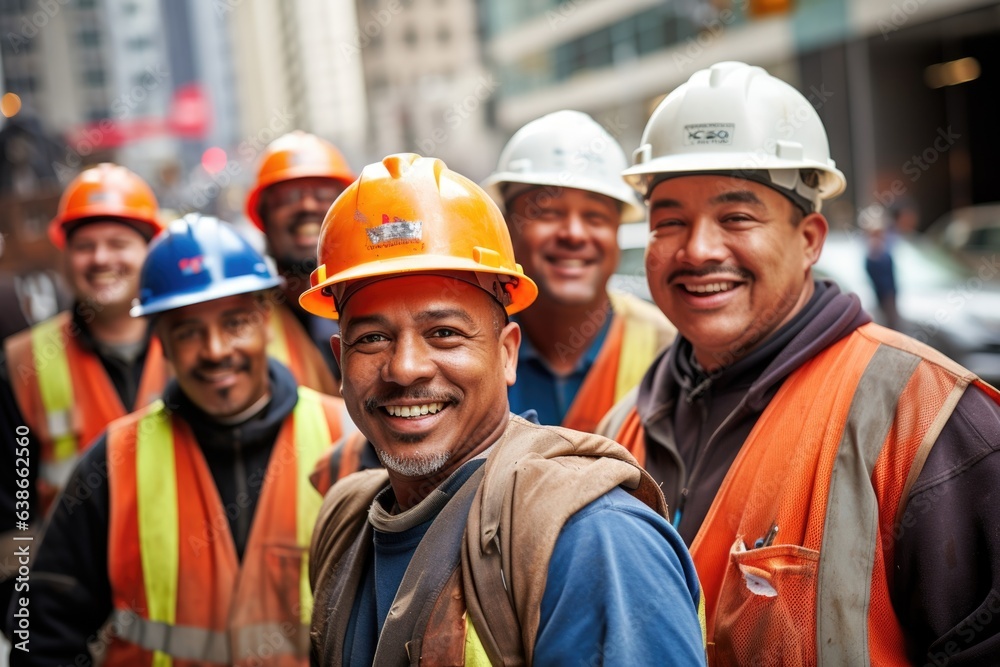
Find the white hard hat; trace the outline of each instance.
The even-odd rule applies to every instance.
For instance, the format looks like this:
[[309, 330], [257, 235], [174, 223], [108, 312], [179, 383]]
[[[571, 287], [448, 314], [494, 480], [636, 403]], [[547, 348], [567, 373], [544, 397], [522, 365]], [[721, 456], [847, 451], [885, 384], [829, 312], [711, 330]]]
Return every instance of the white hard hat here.
[[[623, 171], [623, 178], [645, 197], [650, 187], [666, 176], [702, 173], [721, 173], [759, 180], [781, 192], [808, 210], [820, 211], [821, 201], [839, 195], [846, 188], [846, 179], [830, 157], [827, 135], [813, 104], [793, 87], [758, 67], [738, 62], [722, 62], [693, 74], [689, 80], [670, 93], [656, 108], [644, 129], [640, 146], [634, 153], [634, 166]], [[815, 176], [803, 174], [802, 170], [814, 170]]]
[[623, 203], [622, 221], [632, 221], [642, 219], [644, 211], [634, 191], [621, 181], [621, 173], [628, 165], [626, 156], [618, 142], [599, 124], [586, 114], [578, 111], [562, 110], [544, 116], [528, 123], [514, 134], [501, 152], [496, 170], [480, 184], [503, 209], [511, 193], [504, 191], [504, 185], [513, 184], [575, 188], [605, 195]]

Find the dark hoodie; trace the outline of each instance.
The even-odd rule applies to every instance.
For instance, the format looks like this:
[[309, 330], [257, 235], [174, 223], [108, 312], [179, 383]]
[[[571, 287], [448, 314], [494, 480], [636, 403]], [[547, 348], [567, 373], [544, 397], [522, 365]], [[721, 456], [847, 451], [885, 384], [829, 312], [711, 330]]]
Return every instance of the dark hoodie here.
[[[992, 583], [1000, 581], [1000, 516], [995, 509], [1000, 498], [1000, 409], [981, 390], [967, 390], [940, 434], [908, 499], [906, 510], [896, 532], [894, 576], [890, 584], [893, 604], [908, 639], [910, 657], [919, 664], [976, 665], [993, 663], [1000, 654], [1000, 589]], [[818, 282], [816, 292], [802, 311], [747, 356], [709, 376], [693, 362], [691, 343], [682, 337], [655, 362], [640, 384], [636, 406], [646, 433], [647, 469], [661, 485], [685, 541], [691, 545], [729, 468], [759, 417], [790, 373], [823, 350], [871, 320], [854, 294], [842, 294], [834, 284]]]
[[[104, 434], [83, 455], [54, 510], [37, 549], [33, 551], [29, 591], [15, 594], [30, 599], [30, 653], [12, 650], [11, 665], [56, 665], [89, 664], [87, 645], [113, 609], [108, 571], [108, 533], [110, 509], [107, 475], [107, 442]], [[189, 401], [174, 380], [166, 388], [163, 399], [169, 409], [190, 425], [205, 457], [226, 512], [238, 556], [242, 558], [273, 446], [280, 428], [297, 403], [297, 384], [288, 369], [271, 359], [268, 366], [271, 400], [255, 415], [237, 425], [221, 425]], [[5, 618], [10, 633], [14, 603]]]

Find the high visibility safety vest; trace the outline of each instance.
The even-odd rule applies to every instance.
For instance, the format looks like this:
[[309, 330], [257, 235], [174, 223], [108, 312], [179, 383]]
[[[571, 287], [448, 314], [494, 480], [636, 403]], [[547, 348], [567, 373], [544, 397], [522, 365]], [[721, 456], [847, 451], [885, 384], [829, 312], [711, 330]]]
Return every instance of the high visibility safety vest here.
[[[619, 485], [663, 516], [667, 509], [657, 484], [619, 446], [600, 436], [533, 424], [513, 415], [500, 443], [496, 444], [486, 463], [469, 478], [437, 516], [414, 553], [380, 634], [374, 664], [411, 664], [478, 667], [494, 664], [517, 665], [532, 664], [549, 562], [563, 526], [579, 510]], [[311, 550], [314, 566], [311, 574], [317, 597], [312, 639], [320, 664], [339, 664], [343, 652], [347, 626], [372, 548], [368, 510], [376, 495], [390, 483], [385, 469], [373, 469], [353, 474], [334, 485], [325, 498]]]
[[321, 495], [325, 495], [327, 491], [333, 484], [348, 475], [361, 470], [361, 460], [364, 449], [369, 446], [367, 439], [359, 430], [347, 435], [338, 443], [330, 447], [320, 456], [310, 477], [311, 482]]
[[[1000, 392], [938, 352], [907, 337], [874, 324], [865, 325], [813, 358], [789, 376], [758, 420], [733, 463], [690, 549], [705, 594], [710, 663], [714, 665], [759, 664], [806, 665], [907, 665], [904, 636], [891, 604], [890, 589], [893, 573], [894, 529], [906, 508], [906, 500], [936, 440], [968, 385], [975, 385], [1000, 404]], [[645, 458], [645, 435], [634, 407], [619, 429], [617, 439], [642, 462]]]
[[604, 343], [561, 424], [563, 427], [593, 433], [602, 417], [639, 382], [654, 359], [675, 338], [676, 330], [656, 307], [628, 294], [611, 292], [610, 297], [614, 316]]
[[270, 321], [271, 339], [267, 347], [267, 354], [287, 367], [299, 385], [332, 396], [340, 396], [339, 386], [320, 351], [306, 330], [288, 307], [280, 306], [273, 311]]
[[39, 496], [44, 511], [67, 480], [80, 455], [112, 421], [158, 399], [170, 375], [158, 338], [154, 336], [150, 340], [134, 406], [123, 405], [98, 356], [81, 345], [78, 338], [80, 333], [69, 312], [63, 312], [7, 339], [5, 344], [11, 387], [23, 417], [41, 445], [41, 461], [39, 469]]
[[296, 408], [282, 426], [272, 451], [242, 562], [238, 560], [226, 513], [243, 511], [243, 507], [223, 507], [210, 470], [188, 424], [172, 416], [160, 402], [110, 425], [108, 435], [110, 514], [108, 563], [114, 610], [110, 625], [114, 637], [107, 651], [106, 666], [182, 667], [187, 665], [296, 666], [307, 665], [312, 598], [308, 577], [308, 550], [321, 499], [307, 479], [315, 460], [332, 439], [339, 438], [341, 401], [299, 387]]

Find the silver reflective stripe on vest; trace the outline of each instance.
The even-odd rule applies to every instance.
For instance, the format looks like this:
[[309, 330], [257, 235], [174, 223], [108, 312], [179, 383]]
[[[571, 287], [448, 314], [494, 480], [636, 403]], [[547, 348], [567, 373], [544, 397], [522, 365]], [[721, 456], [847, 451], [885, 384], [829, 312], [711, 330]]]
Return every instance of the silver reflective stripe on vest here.
[[150, 651], [159, 651], [178, 659], [195, 660], [224, 664], [230, 664], [229, 633], [212, 631], [196, 627], [173, 625], [141, 618], [129, 610], [116, 609], [112, 615], [113, 630], [118, 638]]
[[235, 665], [269, 665], [273, 656], [288, 655], [305, 658], [309, 655], [310, 643], [310, 625], [293, 625], [289, 623], [275, 624], [248, 625], [237, 632], [235, 644], [236, 659]]
[[75, 453], [67, 458], [50, 461], [43, 461], [39, 467], [39, 477], [49, 483], [60, 489], [64, 488], [68, 482], [72, 473], [76, 466], [80, 457]]
[[819, 665], [870, 665], [868, 632], [871, 580], [879, 528], [879, 507], [871, 481], [872, 472], [895, 416], [899, 398], [921, 359], [912, 354], [882, 345], [875, 352], [859, 382], [849, 410], [832, 472], [818, 571], [817, 602], [817, 660]]
[[[216, 663], [227, 665], [232, 664], [229, 633], [188, 626], [171, 625], [142, 618], [130, 610], [117, 609], [111, 614], [111, 627], [116, 637], [150, 651], [158, 651], [177, 659]], [[287, 623], [283, 625], [275, 623], [250, 626], [240, 629], [238, 645], [239, 661], [258, 662], [279, 655], [306, 655], [308, 651], [309, 628], [305, 626], [294, 628]], [[295, 635], [295, 641], [291, 640], [290, 635]]]

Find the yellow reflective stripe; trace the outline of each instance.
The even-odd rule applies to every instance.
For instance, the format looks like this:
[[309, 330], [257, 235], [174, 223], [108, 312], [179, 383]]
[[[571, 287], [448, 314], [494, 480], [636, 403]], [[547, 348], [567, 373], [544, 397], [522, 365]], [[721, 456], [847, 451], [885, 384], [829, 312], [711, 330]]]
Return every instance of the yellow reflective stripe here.
[[484, 647], [478, 636], [470, 616], [466, 613], [466, 628], [464, 658], [464, 664], [468, 667], [491, 667], [491, 663]]
[[707, 647], [707, 625], [705, 609], [705, 599], [703, 590], [699, 590], [699, 594], [698, 609], [697, 609], [702, 639], [702, 643], [703, 647]]
[[615, 403], [619, 401], [641, 381], [651, 362], [656, 351], [657, 333], [652, 323], [637, 318], [629, 317], [627, 313], [623, 313], [619, 316], [625, 317], [621, 351], [615, 385]]
[[34, 366], [38, 375], [38, 384], [42, 402], [47, 418], [50, 435], [54, 443], [54, 456], [57, 461], [75, 456], [77, 445], [72, 423], [73, 390], [69, 366], [62, 335], [63, 317], [53, 317], [31, 328], [31, 344]]
[[270, 323], [271, 339], [267, 346], [267, 355], [277, 360], [287, 367], [289, 363], [289, 359], [287, 337], [282, 320], [281, 312], [276, 309], [271, 312]]
[[[150, 410], [137, 425], [136, 457], [138, 529], [146, 600], [149, 620], [172, 626], [175, 622], [178, 591], [179, 563], [179, 525], [176, 466], [172, 428], [162, 402], [158, 400], [150, 406]], [[166, 653], [154, 651], [152, 667], [172, 667], [172, 658]]]
[[307, 550], [302, 559], [300, 581], [300, 618], [303, 624], [309, 626], [313, 603], [308, 573], [308, 551], [314, 526], [317, 520], [322, 498], [309, 481], [309, 477], [322, 453], [329, 444], [330, 436], [325, 414], [318, 394], [306, 388], [299, 387], [298, 400], [294, 412], [294, 424], [297, 473], [296, 525], [297, 543]]

